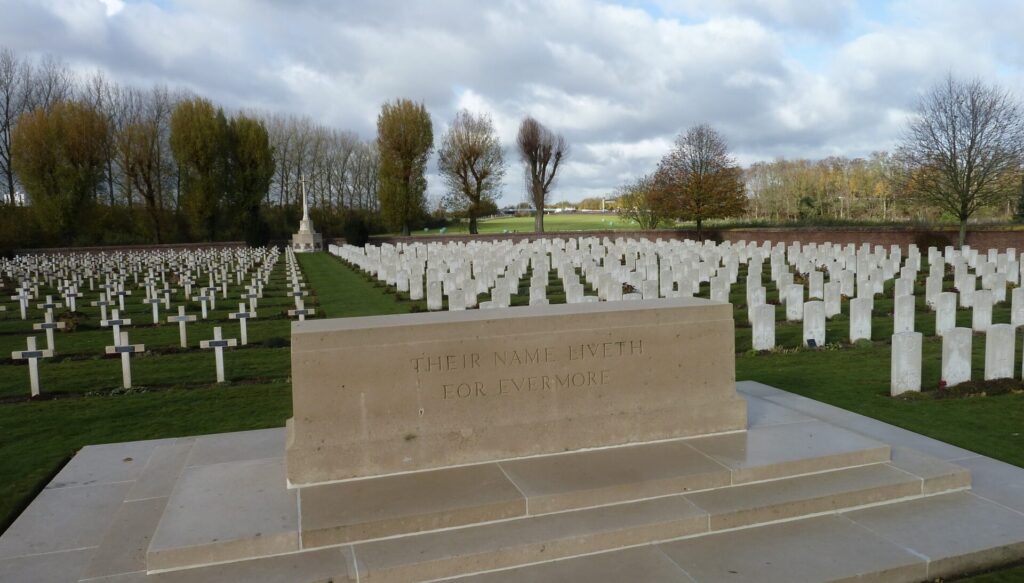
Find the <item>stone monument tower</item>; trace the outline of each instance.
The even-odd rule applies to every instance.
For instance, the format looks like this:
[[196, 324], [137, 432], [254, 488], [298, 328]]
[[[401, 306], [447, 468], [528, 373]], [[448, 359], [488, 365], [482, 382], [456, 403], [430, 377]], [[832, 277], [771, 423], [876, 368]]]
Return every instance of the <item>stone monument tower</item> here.
[[305, 178], [300, 179], [302, 196], [303, 210], [303, 214], [298, 232], [293, 234], [292, 243], [292, 248], [294, 252], [310, 252], [323, 250], [323, 242], [322, 235], [315, 231], [312, 221], [309, 216], [307, 198], [305, 188]]

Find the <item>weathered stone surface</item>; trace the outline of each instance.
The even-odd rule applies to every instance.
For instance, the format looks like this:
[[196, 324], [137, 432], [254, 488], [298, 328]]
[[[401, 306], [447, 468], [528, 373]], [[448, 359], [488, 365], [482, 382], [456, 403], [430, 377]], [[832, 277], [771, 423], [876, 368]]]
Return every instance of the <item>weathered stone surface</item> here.
[[453, 314], [416, 314], [293, 323], [292, 361], [294, 414], [287, 451], [289, 480], [297, 485], [574, 450], [745, 429], [745, 402], [735, 394], [733, 320], [729, 305], [691, 298], [624, 303], [560, 305], [502, 311], [475, 311]]

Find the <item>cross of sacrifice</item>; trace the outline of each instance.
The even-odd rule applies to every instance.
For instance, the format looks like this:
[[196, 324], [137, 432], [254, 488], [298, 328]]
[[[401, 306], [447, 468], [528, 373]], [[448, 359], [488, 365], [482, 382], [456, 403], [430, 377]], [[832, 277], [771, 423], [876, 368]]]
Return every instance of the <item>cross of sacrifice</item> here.
[[177, 316], [167, 316], [167, 323], [177, 323], [179, 327], [180, 346], [185, 349], [187, 346], [186, 323], [195, 322], [197, 318], [193, 315], [185, 315], [185, 306], [178, 306], [178, 312]]
[[288, 310], [287, 314], [291, 317], [298, 317], [298, 321], [304, 321], [307, 316], [311, 316], [315, 314], [315, 310], [311, 308], [308, 309], [304, 307], [304, 302], [300, 298], [296, 298], [296, 309]]
[[214, 349], [215, 354], [217, 382], [222, 383], [225, 381], [224, 370], [223, 349], [227, 347], [233, 347], [237, 346], [237, 339], [223, 339], [221, 327], [214, 327], [214, 338], [211, 340], [202, 340], [199, 346], [204, 349]]
[[112, 318], [110, 319], [101, 320], [100, 324], [104, 327], [113, 327], [114, 343], [116, 346], [120, 339], [121, 326], [127, 326], [131, 325], [131, 319], [121, 319], [119, 316], [119, 309], [112, 309]]
[[39, 384], [38, 363], [40, 358], [47, 358], [53, 356], [52, 351], [48, 350], [38, 350], [36, 346], [36, 337], [27, 337], [27, 350], [23, 351], [13, 351], [11, 358], [15, 360], [28, 360], [29, 366], [31, 396], [36, 397], [40, 395]]
[[19, 289], [17, 294], [10, 296], [10, 299], [19, 301], [20, 313], [21, 319], [24, 320], [27, 318], [27, 312], [28, 302], [31, 297], [28, 288], [24, 286], [24, 288]]
[[41, 304], [37, 304], [37, 308], [46, 310], [50, 317], [52, 318], [53, 313], [53, 309], [63, 307], [63, 304], [58, 302], [54, 302], [51, 295], [46, 295], [46, 302]]
[[54, 339], [54, 329], [65, 329], [66, 325], [65, 322], [54, 322], [52, 312], [47, 311], [44, 315], [45, 321], [42, 323], [33, 323], [33, 330], [45, 330], [47, 341], [47, 350], [51, 351], [51, 352], [55, 350]]
[[202, 319], [206, 320], [208, 315], [207, 304], [210, 298], [206, 295], [200, 295], [192, 297], [192, 301], [197, 301], [201, 303], [201, 311]]
[[130, 363], [130, 354], [144, 352], [145, 348], [144, 344], [139, 344], [133, 345], [129, 343], [128, 335], [128, 331], [122, 331], [114, 346], [105, 346], [106, 354], [120, 354], [121, 359], [123, 387], [128, 390], [132, 385]]
[[239, 320], [240, 326], [240, 331], [241, 345], [247, 345], [247, 320], [251, 318], [256, 318], [257, 316], [256, 312], [252, 311], [246, 311], [246, 304], [243, 302], [238, 304], [238, 312], [233, 313], [229, 313], [229, 319], [235, 319]]
[[100, 307], [101, 311], [101, 320], [107, 320], [107, 307], [113, 304], [109, 300], [106, 292], [101, 292], [99, 300], [90, 302], [91, 306]]

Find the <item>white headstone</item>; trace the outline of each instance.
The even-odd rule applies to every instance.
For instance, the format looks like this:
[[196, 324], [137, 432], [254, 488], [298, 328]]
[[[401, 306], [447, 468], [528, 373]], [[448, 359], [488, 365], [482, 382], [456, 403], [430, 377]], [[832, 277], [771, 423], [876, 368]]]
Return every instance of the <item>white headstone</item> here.
[[891, 378], [890, 389], [892, 397], [908, 391], [921, 391], [922, 346], [923, 334], [910, 331], [892, 335]]
[[894, 304], [894, 334], [906, 332], [913, 332], [915, 328], [915, 307], [916, 297], [912, 295], [903, 295], [896, 297]]
[[814, 341], [816, 347], [820, 347], [825, 344], [826, 334], [824, 302], [820, 301], [810, 301], [803, 304], [803, 339], [805, 345], [810, 345], [810, 341]]
[[863, 339], [871, 340], [873, 296], [869, 295], [862, 297], [858, 297], [851, 299], [849, 303], [850, 309], [850, 343]]
[[1012, 378], [1014, 374], [1015, 344], [1016, 335], [1014, 327], [1009, 324], [991, 324], [986, 331], [985, 350], [985, 359], [984, 380], [990, 380]]
[[786, 317], [787, 321], [801, 321], [803, 314], [803, 307], [804, 301], [803, 286], [800, 284], [790, 284], [784, 288], [784, 299], [786, 306]]
[[971, 380], [972, 330], [968, 328], [955, 327], [947, 331], [943, 336], [941, 368], [942, 381], [949, 387]]
[[992, 324], [993, 293], [989, 290], [976, 290], [974, 296], [972, 310], [972, 330], [979, 332], [985, 332]]
[[956, 316], [957, 294], [952, 292], [942, 292], [937, 295], [936, 306], [936, 335], [941, 336], [956, 326]]
[[772, 350], [775, 346], [775, 306], [771, 304], [763, 304], [753, 309], [752, 332], [752, 344], [754, 350]]

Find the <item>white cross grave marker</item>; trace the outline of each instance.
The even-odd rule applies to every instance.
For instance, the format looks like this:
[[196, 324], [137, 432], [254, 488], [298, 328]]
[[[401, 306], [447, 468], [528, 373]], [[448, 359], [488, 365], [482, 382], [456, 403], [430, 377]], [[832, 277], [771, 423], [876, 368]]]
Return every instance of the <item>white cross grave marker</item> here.
[[186, 323], [195, 322], [197, 318], [193, 315], [185, 315], [185, 306], [178, 306], [178, 312], [177, 316], [168, 316], [167, 319], [168, 323], [177, 323], [179, 326], [180, 345], [183, 349], [187, 347]]
[[237, 339], [223, 339], [221, 327], [214, 327], [214, 339], [201, 341], [200, 347], [204, 349], [214, 349], [216, 365], [217, 382], [222, 384], [225, 380], [224, 371], [223, 349], [227, 347], [233, 347], [237, 345]]
[[315, 310], [311, 308], [308, 309], [304, 307], [304, 303], [300, 298], [296, 298], [296, 302], [297, 306], [296, 309], [290, 310], [287, 312], [290, 317], [298, 317], [298, 321], [304, 321], [306, 316], [311, 316], [315, 314]]
[[128, 336], [128, 331], [120, 332], [119, 340], [112, 346], [106, 346], [106, 354], [120, 354], [121, 358], [123, 386], [126, 389], [131, 388], [132, 384], [131, 378], [130, 359], [130, 353], [143, 353], [146, 347], [142, 344], [133, 345], [129, 343]]
[[52, 351], [48, 350], [38, 350], [36, 347], [36, 337], [27, 337], [27, 350], [23, 351], [13, 351], [11, 358], [17, 360], [28, 360], [29, 364], [31, 397], [36, 397], [40, 394], [39, 383], [38, 364], [39, 358], [47, 358], [53, 356]]
[[47, 350], [51, 352], [55, 350], [54, 339], [54, 329], [64, 329], [67, 325], [63, 322], [54, 322], [52, 312], [47, 311], [44, 316], [45, 320], [43, 323], [37, 323], [33, 324], [33, 330], [45, 330], [47, 341]]
[[113, 304], [109, 300], [106, 292], [101, 292], [100, 299], [96, 301], [92, 301], [90, 304], [95, 307], [100, 307], [101, 311], [101, 320], [107, 320], [107, 307]]
[[120, 336], [121, 326], [127, 326], [131, 325], [131, 319], [121, 319], [119, 316], [119, 309], [112, 309], [112, 318], [110, 319], [101, 320], [101, 326], [106, 327], [113, 327], [114, 342], [115, 346], [120, 340]]
[[247, 320], [251, 318], [256, 318], [257, 316], [255, 312], [250, 312], [246, 311], [246, 305], [244, 302], [239, 304], [238, 312], [233, 313], [229, 313], [229, 319], [235, 319], [239, 320], [240, 326], [240, 331], [241, 345], [247, 345]]

